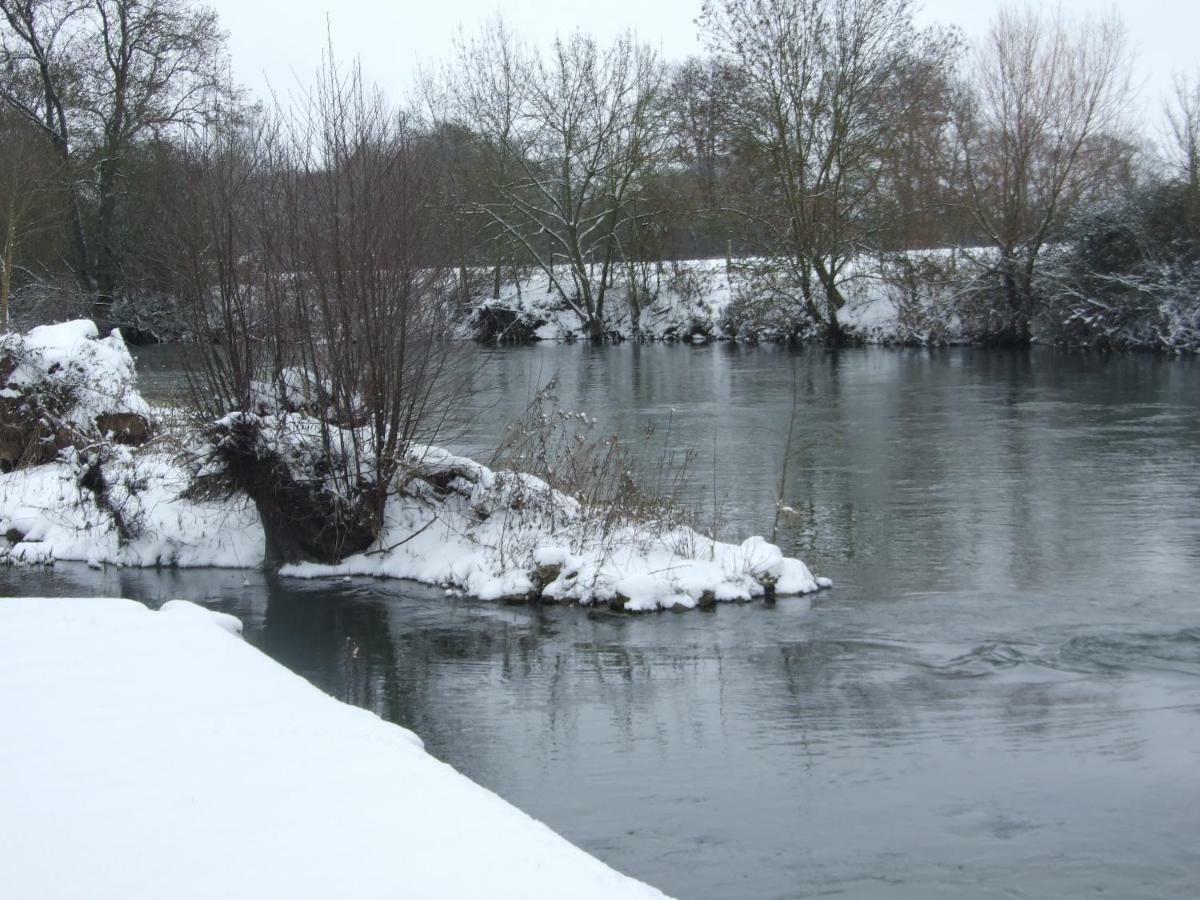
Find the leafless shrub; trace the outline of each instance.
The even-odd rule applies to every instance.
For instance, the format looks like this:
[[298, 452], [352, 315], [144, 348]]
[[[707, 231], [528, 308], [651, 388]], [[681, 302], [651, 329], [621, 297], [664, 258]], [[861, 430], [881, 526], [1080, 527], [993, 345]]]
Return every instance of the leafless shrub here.
[[364, 84], [357, 66], [345, 71], [329, 58], [317, 87], [290, 116], [275, 111], [246, 129], [214, 134], [196, 150], [186, 195], [195, 205], [176, 219], [196, 226], [181, 232], [182, 285], [189, 299], [197, 333], [206, 338], [188, 358], [192, 406], [204, 428], [204, 452], [196, 464], [213, 488], [245, 492], [255, 501], [267, 532], [269, 553], [276, 559], [334, 561], [367, 548], [382, 528], [385, 506], [399, 472], [417, 441], [432, 441], [455, 414], [455, 396], [466, 373], [448, 336], [454, 284], [445, 261], [437, 201], [439, 163], [410, 117], [390, 107], [379, 93]]
[[508, 427], [490, 462], [493, 468], [534, 476], [521, 482], [523, 488], [513, 495], [512, 511], [519, 517], [523, 507], [534, 508], [553, 519], [554, 511], [561, 506], [553, 494], [565, 495], [577, 504], [570, 509], [574, 541], [610, 549], [634, 525], [639, 536], [667, 537], [698, 526], [697, 517], [687, 510], [684, 499], [689, 469], [696, 459], [695, 451], [672, 449], [669, 421], [658, 454], [648, 451], [657, 438], [657, 428], [648, 424], [632, 442], [615, 433], [597, 434], [597, 420], [583, 412], [568, 412], [559, 407], [556, 377], [536, 392], [522, 419]]
[[878, 268], [879, 284], [896, 312], [896, 330], [891, 339], [901, 344], [920, 346], [943, 344], [954, 340], [957, 336], [955, 324], [959, 317], [958, 301], [963, 275], [960, 271], [957, 254], [950, 252], [914, 252], [887, 253], [880, 257]]

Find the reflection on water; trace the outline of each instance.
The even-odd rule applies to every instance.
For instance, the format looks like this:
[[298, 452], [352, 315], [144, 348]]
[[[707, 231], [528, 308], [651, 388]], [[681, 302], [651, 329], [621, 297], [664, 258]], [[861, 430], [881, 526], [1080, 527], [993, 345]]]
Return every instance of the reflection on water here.
[[197, 599], [243, 618], [248, 639], [328, 692], [419, 731], [431, 751], [619, 868], [685, 898], [776, 898], [839, 894], [851, 897], [1184, 897], [1200, 892], [1200, 369], [1187, 360], [1034, 353], [737, 350], [732, 348], [574, 347], [489, 353], [479, 375], [480, 411], [460, 445], [477, 453], [524, 404], [532, 383], [558, 371], [564, 404], [633, 426], [672, 414], [672, 439], [717, 453], [693, 478], [696, 503], [711, 502], [715, 473], [729, 531], [764, 530], [769, 523], [793, 382], [799, 385], [804, 429], [788, 500], [802, 515], [787, 522], [786, 542], [837, 585], [809, 600], [634, 618], [575, 609], [509, 607], [471, 602], [415, 585], [368, 581], [305, 583], [225, 572], [96, 572], [65, 564], [52, 573], [0, 572], [0, 590], [23, 593], [123, 594], [155, 603], [174, 597]]

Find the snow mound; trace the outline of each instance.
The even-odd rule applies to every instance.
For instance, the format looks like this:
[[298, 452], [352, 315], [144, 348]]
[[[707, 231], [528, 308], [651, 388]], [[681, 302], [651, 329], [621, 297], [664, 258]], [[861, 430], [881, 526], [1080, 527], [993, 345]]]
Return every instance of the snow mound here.
[[[816, 579], [802, 561], [784, 557], [779, 548], [756, 536], [737, 544], [716, 541], [685, 527], [633, 522], [599, 528], [581, 504], [530, 475], [491, 468], [438, 447], [416, 448], [403, 484], [388, 501], [382, 532], [369, 549], [334, 565], [306, 563], [285, 567], [281, 574], [307, 578], [354, 575], [401, 578], [460, 589], [479, 598], [603, 604], [630, 611], [696, 607], [718, 602], [748, 601], [766, 594], [797, 595], [831, 586], [827, 579]], [[171, 455], [157, 450], [113, 447], [100, 464], [69, 453], [54, 462], [0, 475], [0, 563], [45, 565], [73, 560], [93, 566], [259, 568], [265, 560], [265, 537], [255, 506], [242, 496], [201, 500], [188, 491], [194, 471]], [[106, 490], [100, 495], [84, 486], [92, 471], [99, 471]]]
[[228, 618], [176, 601], [157, 613], [127, 599], [0, 599], [0, 709], [4, 709], [4, 740], [0, 742], [0, 858], [5, 896], [117, 898], [255, 898], [410, 897], [425, 900], [559, 900], [662, 900], [662, 893], [615, 871], [424, 751], [413, 733], [333, 699], [229, 633]]
[[405, 491], [389, 501], [383, 531], [373, 550], [349, 557], [339, 565], [302, 564], [284, 567], [281, 574], [307, 578], [352, 575], [404, 578], [461, 589], [483, 599], [518, 598], [589, 605], [603, 603], [629, 611], [687, 608], [723, 601], [748, 601], [772, 591], [778, 594], [806, 594], [830, 585], [827, 579], [817, 580], [801, 561], [784, 557], [780, 549], [757, 536], [737, 544], [716, 541], [689, 528], [629, 521], [615, 528], [597, 528], [582, 505], [536, 478], [516, 472], [492, 469], [439, 448], [418, 449], [413, 466], [421, 477], [411, 479]]
[[109, 437], [121, 443], [140, 444], [148, 438], [152, 422], [150, 407], [138, 392], [134, 362], [118, 329], [100, 339], [96, 325], [87, 319], [33, 328], [27, 334], [8, 333], [0, 337], [0, 454], [9, 467], [47, 462], [68, 446], [83, 446]]
[[0, 353], [15, 363], [2, 393], [11, 397], [14, 391], [28, 390], [41, 385], [59, 385], [68, 389], [76, 402], [65, 414], [65, 418], [81, 431], [94, 428], [97, 418], [110, 415], [132, 414], [151, 419], [151, 409], [138, 391], [134, 361], [119, 331], [115, 329], [102, 339], [96, 326], [91, 320], [76, 320], [59, 324], [36, 327], [23, 335], [10, 333], [0, 337]]
[[184, 496], [190, 476], [170, 454], [154, 450], [114, 447], [100, 467], [107, 488], [104, 505], [81, 483], [91, 467], [72, 454], [54, 462], [0, 475], [0, 533], [8, 538], [0, 543], [0, 563], [50, 565], [56, 560], [138, 567], [170, 566], [260, 567], [264, 553], [264, 539], [257, 514], [247, 501], [235, 499], [219, 502], [194, 501]]

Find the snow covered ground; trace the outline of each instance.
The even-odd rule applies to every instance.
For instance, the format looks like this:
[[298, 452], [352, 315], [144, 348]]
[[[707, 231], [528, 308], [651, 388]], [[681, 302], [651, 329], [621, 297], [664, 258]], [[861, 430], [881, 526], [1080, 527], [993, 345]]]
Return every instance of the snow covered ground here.
[[[513, 471], [496, 471], [436, 447], [412, 447], [404, 478], [388, 500], [383, 531], [372, 548], [335, 566], [298, 565], [283, 573], [303, 577], [354, 574], [411, 579], [465, 591], [483, 599], [520, 598], [616, 604], [631, 611], [694, 607], [709, 602], [750, 600], [772, 590], [781, 595], [810, 593], [830, 584], [756, 536], [737, 544], [716, 542], [682, 525], [605, 518], [534, 477]], [[187, 434], [134, 447], [110, 443], [98, 426], [96, 409], [108, 410], [105, 387], [116, 385], [122, 410], [135, 410], [149, 421], [157, 419], [136, 390], [134, 365], [118, 333], [100, 339], [92, 323], [65, 323], [11, 338], [15, 354], [37, 377], [10, 380], [13, 402], [23, 408], [38, 406], [38, 385], [70, 369], [70, 397], [83, 398], [63, 413], [79, 419], [70, 443], [48, 462], [0, 473], [0, 564], [50, 564], [57, 560], [86, 562], [90, 565], [261, 567], [266, 541], [256, 508], [244, 497], [200, 501], [187, 492], [197, 473], [196, 455], [185, 451]], [[258, 418], [281, 447], [313, 421], [303, 413], [277, 413]], [[24, 429], [22, 414], [12, 414], [12, 430]]]
[[[652, 267], [643, 286], [644, 299], [637, 325], [642, 336], [656, 340], [690, 340], [693, 335], [721, 336], [720, 323], [737, 289], [738, 277], [727, 272], [724, 260], [690, 260], [679, 263], [665, 263], [660, 270]], [[562, 302], [543, 272], [534, 270], [524, 277], [502, 281], [498, 298], [492, 298], [491, 286], [472, 297], [471, 307], [479, 309], [493, 308], [516, 313], [532, 326], [534, 339], [560, 341], [586, 338], [586, 332], [577, 313]], [[636, 333], [626, 284], [618, 281], [607, 292], [605, 303], [606, 330], [628, 340]], [[462, 337], [475, 337], [472, 323], [463, 323]], [[571, 282], [565, 267], [555, 267], [562, 270], [558, 277], [565, 283]]]
[[[762, 595], [771, 583], [779, 595], [804, 594], [830, 585], [814, 576], [801, 561], [783, 557], [778, 548], [755, 536], [737, 544], [715, 542], [687, 528], [656, 529], [632, 524], [615, 533], [595, 534], [578, 504], [536, 479], [511, 472], [499, 472], [437, 448], [421, 448], [421, 468], [426, 474], [453, 473], [446, 490], [440, 492], [418, 478], [388, 504], [385, 528], [375, 548], [335, 566], [302, 565], [285, 568], [282, 574], [307, 577], [355, 574], [409, 579], [458, 589], [484, 599], [531, 596], [588, 604], [618, 601], [631, 611], [695, 606], [705, 601], [745, 601]], [[0, 533], [10, 537], [0, 544], [0, 564], [50, 564], [57, 560], [103, 565], [258, 568], [263, 564], [264, 538], [256, 511], [246, 500], [199, 502], [182, 496], [189, 474], [166, 453], [125, 449], [104, 470], [127, 520], [138, 524], [136, 536], [122, 541], [111, 513], [79, 486], [79, 469], [69, 459], [0, 475]]]
[[0, 700], [4, 735], [0, 745], [0, 894], [24, 900], [60, 898], [340, 898], [596, 898], [663, 898], [662, 893], [616, 872], [424, 751], [417, 736], [362, 710], [339, 703], [242, 642], [238, 620], [177, 600], [155, 612], [126, 599], [0, 599]]
[[602, 533], [589, 525], [586, 509], [532, 476], [493, 469], [438, 448], [420, 448], [421, 471], [430, 474], [446, 473], [446, 490], [436, 491], [419, 479], [403, 495], [392, 499], [377, 550], [351, 557], [338, 567], [304, 564], [284, 568], [281, 573], [294, 576], [365, 575], [405, 578], [457, 587], [485, 600], [531, 595], [547, 600], [592, 604], [616, 600], [628, 611], [694, 607], [706, 601], [746, 601], [764, 594], [769, 584], [781, 595], [808, 594], [832, 583], [815, 577], [801, 561], [784, 557], [778, 547], [756, 536], [736, 545], [712, 540], [686, 527], [657, 528], [642, 522]]
[[256, 568], [262, 565], [265, 543], [258, 516], [249, 501], [197, 502], [181, 496], [189, 483], [189, 474], [169, 452], [152, 449], [113, 448], [114, 458], [104, 465], [112, 502], [137, 535], [122, 541], [111, 511], [101, 507], [92, 493], [80, 485], [81, 468], [72, 458], [0, 474], [0, 534], [8, 534], [7, 542], [0, 542], [0, 563], [51, 564], [57, 560], [140, 567], [199, 567]]

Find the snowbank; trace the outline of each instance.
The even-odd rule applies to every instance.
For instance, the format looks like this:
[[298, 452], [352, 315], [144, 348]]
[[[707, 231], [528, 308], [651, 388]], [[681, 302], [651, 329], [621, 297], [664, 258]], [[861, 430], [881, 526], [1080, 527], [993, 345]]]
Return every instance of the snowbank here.
[[0, 599], [0, 709], [4, 710], [4, 740], [0, 742], [0, 860], [5, 896], [28, 898], [320, 898], [347, 897], [478, 898], [662, 898], [661, 892], [621, 875], [426, 753], [416, 735], [327, 696], [232, 635], [239, 622], [177, 601], [155, 613], [132, 601], [85, 599]]
[[[421, 448], [413, 466], [419, 474], [389, 502], [384, 530], [371, 551], [349, 557], [339, 566], [298, 565], [285, 568], [282, 574], [308, 578], [352, 574], [409, 579], [460, 589], [483, 599], [524, 598], [585, 604], [610, 603], [631, 611], [693, 607], [710, 602], [751, 600], [772, 588], [779, 595], [803, 594], [829, 586], [828, 580], [815, 578], [801, 561], [784, 557], [778, 548], [755, 536], [737, 545], [714, 541], [686, 528], [630, 524], [613, 532], [598, 533], [579, 504], [531, 476], [491, 469], [438, 448]], [[81, 467], [70, 458], [0, 476], [0, 563], [50, 564], [57, 560], [144, 567], [173, 566], [262, 567], [266, 543], [256, 511], [245, 499], [200, 502], [187, 496], [190, 473], [165, 452], [117, 448], [104, 467], [109, 502], [134, 536], [123, 539], [111, 509], [98, 503], [94, 494], [80, 485]]]
[[[109, 490], [105, 506], [80, 482], [86, 468], [71, 454], [55, 462], [0, 474], [0, 534], [8, 539], [0, 544], [0, 563], [46, 565], [58, 560], [140, 567], [168, 566], [261, 567], [264, 554], [264, 538], [257, 514], [247, 501], [197, 502], [184, 497], [190, 476], [167, 452], [117, 447], [102, 467]], [[133, 537], [123, 539], [114, 516], [119, 515]]]
[[[651, 340], [680, 340], [701, 342], [725, 336], [720, 328], [725, 312], [737, 291], [737, 277], [728, 275], [724, 260], [693, 260], [682, 263], [664, 263], [662, 267], [649, 266], [638, 296], [642, 298], [636, 321], [629, 302], [628, 286], [618, 280], [606, 293], [605, 332], [625, 340], [638, 336]], [[472, 319], [460, 325], [461, 337], [514, 342], [529, 340], [563, 341], [584, 340], [588, 336], [577, 313], [562, 302], [543, 272], [535, 271], [520, 278], [501, 282], [499, 296], [494, 298], [490, 288], [471, 297]], [[564, 267], [561, 277], [570, 282]], [[482, 284], [490, 279], [480, 278]]]
[[0, 336], [0, 460], [6, 469], [49, 461], [66, 448], [83, 449], [106, 440], [137, 445], [148, 440], [153, 425], [150, 408], [137, 390], [134, 363], [118, 330], [101, 339], [93, 322], [80, 320], [34, 328], [26, 334], [8, 333]]
[[[535, 477], [511, 471], [496, 471], [437, 447], [413, 447], [392, 486], [379, 536], [374, 522], [348, 546], [357, 552], [335, 565], [302, 564], [285, 568], [282, 573], [302, 577], [355, 574], [409, 579], [460, 589], [483, 599], [521, 599], [610, 605], [631, 611], [694, 607], [724, 601], [747, 601], [766, 594], [805, 594], [830, 585], [758, 536], [736, 544], [717, 542], [678, 524], [634, 520], [582, 505]], [[311, 494], [340, 501], [341, 483], [322, 484], [331, 471], [371, 471], [370, 459], [339, 459], [331, 467], [316, 420], [303, 410], [306, 384], [285, 385], [294, 397], [286, 403], [272, 401], [263, 413], [234, 413], [217, 423], [216, 437], [187, 450], [158, 442], [137, 448], [116, 444], [97, 431], [83, 447], [69, 442], [47, 461], [0, 474], [0, 564], [50, 564], [57, 560], [86, 562], [90, 565], [262, 567], [267, 543], [257, 508], [242, 493], [197, 489], [222, 476], [223, 455], [213, 451], [239, 422], [252, 426], [255, 459], [281, 459], [296, 490], [288, 496], [297, 534], [308, 519], [323, 525], [326, 506], [311, 505], [307, 518], [297, 505]], [[11, 379], [24, 385], [23, 402], [38, 404], [43, 393], [54, 393], [45, 380], [69, 376], [81, 427], [117, 410], [151, 419], [150, 409], [138, 393], [133, 364], [118, 332], [100, 341], [90, 321], [42, 328], [11, 341], [28, 361], [15, 367]], [[304, 543], [299, 558], [338, 560], [342, 556], [310, 552]], [[333, 446], [355, 448], [370, 444], [349, 434]]]
[[405, 493], [389, 503], [384, 530], [374, 551], [350, 557], [337, 567], [308, 564], [285, 567], [281, 573], [294, 576], [365, 575], [404, 578], [457, 587], [483, 599], [529, 596], [545, 600], [616, 604], [629, 611], [695, 607], [706, 602], [747, 601], [772, 589], [779, 594], [805, 594], [831, 585], [827, 579], [816, 579], [801, 561], [784, 557], [778, 547], [754, 536], [738, 545], [714, 541], [685, 527], [656, 528], [653, 523], [630, 523], [613, 531], [594, 528], [580, 505], [533, 476], [493, 469], [433, 447], [418, 451], [420, 478], [414, 479]]
[[[630, 304], [628, 286], [619, 279], [607, 292], [604, 333], [621, 339], [678, 340], [704, 344], [711, 340], [764, 341], [823, 339], [823, 333], [808, 316], [794, 286], [780, 281], [762, 259], [744, 258], [729, 264], [724, 259], [700, 259], [664, 263], [660, 269], [649, 265], [637, 296], [642, 298], [636, 319]], [[954, 302], [956, 291], [987, 249], [946, 249], [890, 254], [884, 258], [869, 254], [853, 259], [843, 268], [841, 288], [846, 304], [839, 314], [841, 324], [853, 339], [867, 344], [906, 345], [969, 343], [970, 337]], [[551, 289], [544, 274], [537, 272], [501, 283], [498, 298], [485, 291], [472, 297], [470, 319], [461, 325], [461, 336], [499, 342], [536, 340], [567, 341], [587, 339], [579, 318]]]
[[150, 408], [137, 389], [134, 362], [119, 331], [114, 329], [107, 337], [100, 338], [96, 325], [89, 320], [76, 320], [58, 324], [35, 327], [25, 334], [10, 333], [0, 336], [0, 353], [12, 360], [14, 366], [0, 395], [11, 398], [26, 390], [35, 389], [42, 393], [68, 390], [75, 402], [64, 413], [64, 418], [81, 431], [94, 430], [98, 417], [131, 414], [150, 419]]

